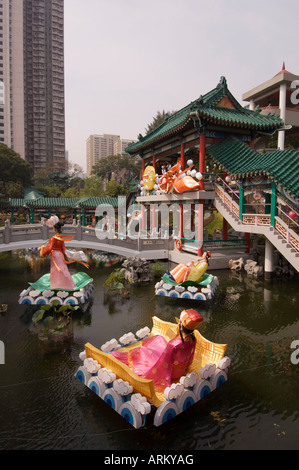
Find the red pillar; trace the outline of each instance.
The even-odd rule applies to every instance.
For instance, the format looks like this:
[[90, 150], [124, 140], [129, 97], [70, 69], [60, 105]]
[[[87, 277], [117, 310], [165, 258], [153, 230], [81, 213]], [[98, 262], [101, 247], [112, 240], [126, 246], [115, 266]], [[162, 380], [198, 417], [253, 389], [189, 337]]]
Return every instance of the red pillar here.
[[157, 171], [156, 166], [156, 157], [153, 153], [153, 166], [155, 170], [156, 171]]
[[[202, 240], [203, 242], [204, 224], [204, 202], [201, 200], [199, 200], [198, 219], [198, 239], [199, 241], [198, 256], [203, 256], [203, 245]], [[205, 171], [205, 155], [206, 137], [204, 133], [201, 132], [199, 140], [199, 172], [203, 174]], [[200, 185], [199, 190], [205, 190], [204, 179], [198, 182]]]
[[143, 176], [145, 168], [145, 161], [146, 160], [142, 159], [142, 179], [143, 177]]
[[[206, 141], [206, 137], [204, 133], [202, 133], [201, 135], [200, 133], [199, 146], [199, 172], [203, 174], [205, 171], [205, 151]], [[204, 190], [204, 180], [202, 180], [198, 183], [200, 183], [200, 190]]]
[[186, 161], [184, 151], [184, 145], [185, 144], [181, 143], [181, 169], [184, 170], [185, 170], [186, 166]]

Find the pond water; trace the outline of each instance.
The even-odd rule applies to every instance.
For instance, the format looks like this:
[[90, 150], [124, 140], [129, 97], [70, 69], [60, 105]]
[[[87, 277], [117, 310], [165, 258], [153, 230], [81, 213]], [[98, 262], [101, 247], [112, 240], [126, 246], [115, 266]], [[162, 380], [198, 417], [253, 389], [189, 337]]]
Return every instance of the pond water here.
[[149, 427], [136, 430], [75, 378], [74, 374], [81, 363], [79, 355], [87, 341], [98, 347], [113, 337], [117, 338], [130, 331], [134, 332], [145, 326], [152, 326], [151, 318], [155, 315], [164, 320], [173, 321], [184, 308], [195, 308], [195, 303], [160, 298], [154, 295], [154, 281], [149, 284], [130, 287], [129, 297], [108, 296], [103, 284], [115, 267], [91, 267], [89, 274], [94, 280], [95, 289], [86, 312], [73, 314], [73, 339], [62, 351], [45, 354], [31, 321], [31, 314], [27, 306], [18, 305], [18, 295], [27, 285], [49, 270], [48, 260], [31, 268], [24, 259], [16, 255], [8, 254], [0, 258], [0, 304], [8, 304], [7, 312], [0, 314], [0, 339], [5, 345], [5, 364], [0, 366], [0, 449], [51, 450], [98, 450], [113, 451], [148, 450], [169, 451], [173, 450], [192, 451], [207, 449], [298, 449], [298, 416], [299, 366], [291, 362], [291, 342], [299, 337], [299, 306], [298, 277], [267, 282], [229, 271], [219, 271], [212, 273], [218, 276], [220, 284], [214, 299], [208, 302], [197, 303], [196, 307], [205, 319], [198, 330], [209, 340], [228, 344], [227, 354], [232, 360], [226, 383], [203, 400], [162, 427]]

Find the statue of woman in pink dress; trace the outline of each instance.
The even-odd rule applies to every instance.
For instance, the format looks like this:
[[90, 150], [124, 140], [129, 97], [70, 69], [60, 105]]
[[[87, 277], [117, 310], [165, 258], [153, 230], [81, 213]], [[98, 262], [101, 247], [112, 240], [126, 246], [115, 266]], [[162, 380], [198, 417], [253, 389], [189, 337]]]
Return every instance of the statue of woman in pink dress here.
[[193, 360], [196, 344], [196, 339], [194, 335], [194, 330], [203, 320], [202, 316], [195, 310], [189, 309], [182, 312], [180, 316], [178, 335], [175, 338], [168, 341], [161, 335], [157, 335], [143, 340], [141, 348], [134, 348], [127, 352], [111, 352], [113, 356], [130, 367], [136, 374], [143, 378], [153, 380], [156, 391], [163, 391], [166, 387], [171, 385], [172, 380], [177, 380], [185, 374]]
[[66, 237], [62, 236], [62, 228], [64, 224], [60, 222], [57, 216], [53, 216], [45, 223], [50, 227], [54, 228], [55, 235], [49, 239], [48, 245], [43, 245], [39, 248], [41, 257], [46, 257], [51, 255], [50, 280], [51, 289], [60, 289], [71, 290], [76, 289], [76, 285], [72, 278], [67, 265], [74, 262], [79, 262], [88, 268], [88, 265], [82, 261], [75, 261], [69, 261], [66, 254], [65, 241], [71, 241], [73, 237]]

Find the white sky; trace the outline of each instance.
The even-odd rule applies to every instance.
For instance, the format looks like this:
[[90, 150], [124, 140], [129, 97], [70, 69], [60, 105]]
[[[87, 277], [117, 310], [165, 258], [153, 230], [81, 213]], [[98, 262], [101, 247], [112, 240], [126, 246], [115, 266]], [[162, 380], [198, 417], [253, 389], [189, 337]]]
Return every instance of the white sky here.
[[298, 0], [70, 0], [65, 0], [65, 47], [66, 145], [70, 161], [79, 164], [86, 170], [86, 140], [89, 135], [108, 133], [120, 135], [122, 139], [137, 139], [138, 133], [145, 134], [145, 129], [158, 111], [178, 110], [216, 86], [221, 76], [226, 76], [229, 90], [242, 105], [242, 94], [272, 77], [281, 70], [284, 60], [288, 71], [299, 75], [299, 32], [298, 28], [299, 8]]

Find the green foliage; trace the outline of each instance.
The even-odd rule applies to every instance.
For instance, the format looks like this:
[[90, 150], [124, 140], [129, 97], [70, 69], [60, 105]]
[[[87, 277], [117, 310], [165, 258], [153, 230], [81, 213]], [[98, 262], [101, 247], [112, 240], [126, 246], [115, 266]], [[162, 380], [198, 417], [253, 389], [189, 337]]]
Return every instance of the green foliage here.
[[90, 177], [85, 179], [84, 183], [84, 187], [82, 191], [81, 192], [80, 197], [98, 197], [104, 195], [102, 178], [97, 175], [93, 175]]
[[78, 165], [70, 163], [69, 168], [67, 173], [67, 177], [60, 178], [53, 177], [53, 168], [49, 165], [46, 166], [46, 168], [39, 170], [34, 176], [34, 187], [38, 190], [46, 197], [81, 197], [80, 193], [84, 186], [84, 179], [77, 176], [82, 173], [82, 169]]
[[70, 187], [61, 193], [61, 197], [64, 198], [73, 198], [80, 197], [80, 189], [79, 189], [75, 187]]
[[32, 322], [35, 324], [43, 322], [44, 333], [49, 332], [56, 334], [62, 331], [65, 327], [69, 325], [71, 319], [71, 315], [73, 311], [77, 310], [80, 306], [65, 305], [59, 306], [59, 302], [56, 300], [48, 305], [42, 305], [39, 310], [34, 313], [32, 317]]
[[150, 124], [149, 123], [147, 127], [145, 130], [146, 134], [148, 134], [164, 123], [167, 118], [168, 117], [174, 114], [176, 111], [167, 112], [166, 113], [164, 109], [162, 112], [158, 111]]
[[126, 188], [120, 184], [117, 183], [116, 179], [113, 178], [108, 182], [106, 190], [105, 195], [109, 197], [115, 197], [123, 195], [125, 195], [127, 192]]
[[161, 262], [160, 261], [156, 261], [155, 263], [151, 265], [151, 269], [154, 277], [157, 278], [161, 277], [164, 273], [165, 273], [166, 269], [165, 265]]
[[103, 158], [101, 158], [93, 168], [92, 173], [96, 175], [106, 181], [111, 181], [109, 180], [115, 179], [117, 183], [123, 185], [121, 186], [126, 186], [127, 182], [132, 178], [136, 178], [139, 179], [142, 166], [142, 161], [139, 157], [133, 158], [126, 154], [122, 155], [114, 155]]
[[125, 278], [124, 270], [120, 268], [116, 268], [110, 275], [108, 279], [104, 282], [104, 286], [106, 286], [111, 290], [120, 290], [124, 288]]
[[1, 190], [7, 197], [15, 197], [16, 192], [13, 195], [13, 185], [15, 184], [18, 192], [17, 195], [19, 195], [20, 188], [24, 188], [31, 185], [33, 172], [31, 165], [23, 159], [15, 152], [10, 148], [3, 144], [0, 144], [0, 166], [1, 170], [0, 174]]
[[215, 211], [213, 220], [209, 223], [207, 227], [209, 235], [209, 236], [213, 236], [214, 230], [216, 230], [218, 229], [222, 231], [223, 225], [223, 216], [217, 211]]
[[4, 194], [8, 198], [23, 198], [24, 194], [24, 188], [21, 182], [17, 182], [9, 181], [5, 183], [2, 181], [0, 181], [0, 192]]

